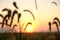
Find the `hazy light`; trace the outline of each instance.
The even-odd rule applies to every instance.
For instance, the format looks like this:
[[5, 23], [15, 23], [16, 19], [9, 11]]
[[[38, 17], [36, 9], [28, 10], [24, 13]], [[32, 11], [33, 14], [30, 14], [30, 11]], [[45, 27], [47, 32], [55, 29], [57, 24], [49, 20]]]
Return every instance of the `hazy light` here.
[[28, 33], [33, 32], [33, 28], [32, 25], [29, 24], [26, 29], [26, 32], [30, 32]]

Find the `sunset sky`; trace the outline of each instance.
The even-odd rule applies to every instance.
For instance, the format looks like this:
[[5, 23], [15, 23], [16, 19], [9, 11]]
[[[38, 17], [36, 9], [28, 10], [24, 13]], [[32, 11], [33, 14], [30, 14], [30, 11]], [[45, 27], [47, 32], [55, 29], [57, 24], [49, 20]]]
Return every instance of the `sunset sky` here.
[[[37, 10], [35, 5], [35, 0], [0, 0], [0, 14], [1, 14], [5, 16], [7, 14], [7, 12], [2, 12], [2, 9], [6, 8], [11, 9], [13, 12], [14, 10], [18, 10], [19, 13], [21, 13], [21, 18], [20, 18], [20, 22], [19, 23], [17, 23], [17, 16], [15, 15], [14, 19], [13, 26], [14, 24], [17, 24], [18, 26], [14, 30], [16, 30], [18, 32], [20, 31], [20, 28], [22, 29], [22, 32], [28, 32], [31, 31], [31, 32], [49, 32], [49, 26], [48, 26], [48, 22], [53, 22], [53, 20], [55, 17], [58, 17], [60, 21], [60, 0], [36, 0], [36, 3], [37, 3]], [[51, 30], [52, 32], [56, 32], [57, 30], [56, 26], [55, 25], [52, 25], [52, 30]], [[25, 9], [26, 9], [32, 12], [35, 18], [35, 20], [33, 19], [32, 15], [29, 12], [24, 12]], [[29, 25], [28, 25], [26, 30], [24, 30], [25, 27], [28, 22], [31, 22], [32, 23], [32, 25], [30, 25], [31, 26], [31, 28], [29, 27]], [[13, 6], [13, 2], [16, 2], [19, 9], [17, 9]], [[7, 29], [8, 30], [8, 28], [6, 27], [4, 28], [4, 29], [2, 29], [0, 24], [0, 28], [2, 32], [5, 29], [5, 30]], [[56, 2], [57, 3], [57, 5], [51, 2]], [[2, 18], [0, 18], [0, 22], [1, 22]], [[24, 24], [23, 28], [22, 28], [22, 25]], [[60, 29], [60, 26], [59, 26], [59, 29]], [[21, 26], [19, 27], [19, 25]], [[29, 31], [27, 31], [27, 30], [29, 30]], [[30, 28], [28, 29], [28, 28]], [[6, 29], [5, 28], [6, 28]], [[29, 30], [30, 29], [30, 30]]]

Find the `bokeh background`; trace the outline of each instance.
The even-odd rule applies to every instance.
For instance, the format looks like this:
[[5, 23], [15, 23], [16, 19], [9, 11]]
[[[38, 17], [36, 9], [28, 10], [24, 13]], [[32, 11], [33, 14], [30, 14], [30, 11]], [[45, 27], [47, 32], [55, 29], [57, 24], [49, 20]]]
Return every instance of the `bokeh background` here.
[[[30, 28], [31, 29], [30, 32], [49, 32], [49, 26], [48, 26], [48, 22], [52, 22], [55, 17], [58, 17], [60, 19], [60, 0], [36, 0], [36, 3], [37, 3], [37, 9], [35, 4], [35, 0], [0, 0], [0, 14], [1, 14], [5, 16], [7, 14], [7, 12], [2, 12], [2, 9], [6, 8], [11, 9], [13, 11], [13, 10], [18, 10], [19, 13], [21, 13], [21, 18], [20, 18], [19, 24], [17, 23], [17, 16], [15, 14], [14, 21], [13, 21], [13, 26], [14, 24], [17, 24], [18, 26], [16, 28], [13, 29], [16, 30], [17, 32], [20, 32], [20, 28], [23, 29], [21, 30], [22, 32], [29, 32], [29, 31], [25, 31], [24, 28], [28, 22], [32, 22], [32, 27]], [[10, 28], [6, 26], [4, 26], [4, 28], [1, 28], [1, 26], [0, 26], [0, 32], [8, 31]], [[33, 18], [32, 15], [29, 12], [23, 12], [23, 10], [25, 10], [25, 9], [30, 10], [33, 14], [35, 18], [35, 20]], [[55, 25], [52, 25], [52, 32], [57, 32], [57, 29]], [[19, 9], [17, 9], [13, 6], [13, 2], [16, 2]], [[0, 23], [2, 21], [2, 18], [0, 18]], [[56, 4], [51, 2], [56, 2]], [[23, 24], [24, 24], [23, 28], [22, 27]], [[28, 30], [29, 28], [25, 29]], [[56, 4], [58, 4], [56, 5]], [[19, 25], [21, 25], [19, 26]], [[60, 27], [59, 28], [60, 29]]]

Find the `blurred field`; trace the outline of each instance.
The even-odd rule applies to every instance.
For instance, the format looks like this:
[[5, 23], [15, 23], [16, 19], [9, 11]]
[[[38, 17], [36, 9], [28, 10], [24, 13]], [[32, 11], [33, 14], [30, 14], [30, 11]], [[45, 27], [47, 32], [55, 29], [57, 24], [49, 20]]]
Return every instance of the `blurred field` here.
[[52, 33], [46, 32], [47, 33], [43, 32], [39, 32], [41, 33], [0, 33], [0, 40], [60, 40], [60, 32], [50, 32]]

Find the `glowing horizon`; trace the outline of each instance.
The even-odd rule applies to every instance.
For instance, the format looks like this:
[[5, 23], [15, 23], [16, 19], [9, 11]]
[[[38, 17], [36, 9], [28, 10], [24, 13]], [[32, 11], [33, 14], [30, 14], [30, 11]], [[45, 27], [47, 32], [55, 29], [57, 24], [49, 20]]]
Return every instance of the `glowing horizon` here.
[[[7, 12], [2, 12], [2, 9], [7, 8], [12, 10], [12, 13], [14, 10], [17, 10], [18, 12], [21, 13], [21, 17], [19, 22], [19, 26], [17, 21], [17, 15], [14, 16], [13, 25], [15, 24], [17, 24], [18, 26], [14, 29], [18, 32], [21, 30], [19, 29], [21, 26], [22, 32], [51, 32], [49, 31], [49, 25], [48, 25], [48, 22], [53, 22], [53, 19], [56, 17], [60, 19], [60, 3], [59, 3], [59, 0], [57, 1], [57, 0], [18, 0], [16, 1], [16, 0], [12, 0], [10, 1], [10, 0], [6, 0], [4, 1], [4, 0], [1, 0], [1, 3], [0, 3], [1, 6], [0, 6], [0, 12], [2, 14], [3, 13], [4, 16], [7, 14]], [[31, 22], [32, 23], [32, 28], [29, 27], [29, 25], [26, 30], [24, 30], [26, 25], [27, 25], [28, 22]], [[57, 29], [56, 29], [56, 26], [55, 25], [52, 25], [52, 32], [56, 32]], [[16, 2], [19, 9], [17, 9], [13, 6], [13, 2]], [[37, 6], [35, 6], [35, 1], [36, 1], [37, 4]], [[54, 2], [57, 2], [54, 4]], [[23, 28], [22, 28], [22, 25], [23, 25]], [[27, 10], [29, 10], [28, 12]], [[29, 31], [29, 29], [31, 30]], [[11, 27], [12, 28], [13, 26]], [[0, 18], [2, 20], [2, 19]], [[59, 28], [60, 29], [60, 27]], [[32, 16], [33, 15], [33, 16]], [[9, 20], [10, 21], [10, 20]], [[10, 22], [9, 22], [10, 23]], [[18, 30], [19, 30], [19, 31]]]

